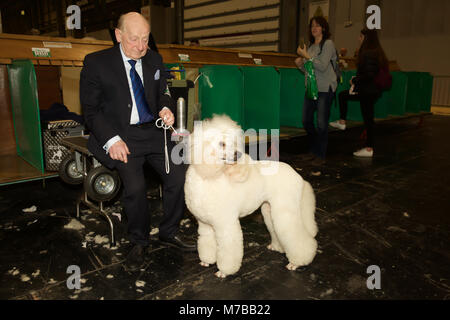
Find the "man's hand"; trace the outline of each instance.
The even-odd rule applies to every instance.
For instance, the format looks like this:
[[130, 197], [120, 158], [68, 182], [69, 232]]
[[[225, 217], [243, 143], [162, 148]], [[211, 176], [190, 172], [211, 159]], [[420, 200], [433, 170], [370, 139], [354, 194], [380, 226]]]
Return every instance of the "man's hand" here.
[[125, 163], [127, 163], [127, 157], [130, 153], [128, 148], [126, 144], [123, 140], [120, 140], [116, 142], [109, 148], [109, 154], [112, 159], [121, 161]]
[[166, 108], [164, 108], [159, 112], [159, 116], [163, 121], [166, 125], [171, 126], [173, 125], [174, 121], [174, 116], [170, 109]]

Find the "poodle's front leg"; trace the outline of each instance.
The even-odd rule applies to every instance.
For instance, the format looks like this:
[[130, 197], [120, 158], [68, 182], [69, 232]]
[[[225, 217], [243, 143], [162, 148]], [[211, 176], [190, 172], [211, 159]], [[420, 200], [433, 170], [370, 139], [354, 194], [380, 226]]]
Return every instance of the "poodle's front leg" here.
[[219, 270], [216, 274], [217, 277], [223, 278], [228, 275], [234, 274], [240, 269], [243, 256], [243, 235], [239, 220], [239, 219], [232, 221], [224, 221], [219, 225], [215, 225], [217, 248], [217, 266]]
[[201, 261], [200, 264], [203, 266], [207, 267], [211, 264], [216, 263], [216, 239], [215, 235], [214, 230], [211, 226], [200, 221], [198, 221], [198, 231], [199, 235], [198, 242], [198, 249], [199, 257]]

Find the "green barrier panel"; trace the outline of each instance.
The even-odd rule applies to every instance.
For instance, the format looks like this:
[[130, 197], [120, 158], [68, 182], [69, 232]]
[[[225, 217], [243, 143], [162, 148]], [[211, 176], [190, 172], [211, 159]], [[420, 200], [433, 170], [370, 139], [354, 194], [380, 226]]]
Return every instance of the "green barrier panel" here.
[[287, 126], [301, 128], [303, 127], [302, 120], [302, 112], [305, 93], [305, 77], [301, 70], [289, 68], [279, 68], [280, 76], [280, 81], [281, 85], [280, 90], [280, 126]]
[[432, 89], [433, 87], [433, 77], [430, 73], [426, 72], [427, 73], [422, 73], [422, 82], [421, 84], [422, 90], [420, 110], [426, 112], [430, 112], [431, 110]]
[[243, 78], [241, 70], [236, 66], [213, 65], [215, 66], [205, 66], [198, 70], [202, 74], [198, 80], [199, 86], [199, 100], [201, 104], [201, 118], [203, 119], [212, 117], [213, 114], [226, 114], [240, 125], [244, 127], [244, 121], [242, 108], [243, 100]]
[[10, 65], [8, 65], [8, 74], [10, 86], [11, 100], [12, 109], [17, 150], [17, 154], [41, 172], [44, 173], [42, 141], [38, 100], [37, 86], [36, 77], [33, 65], [30, 60], [16, 60]]
[[408, 85], [406, 103], [406, 113], [419, 113], [420, 111], [421, 100], [422, 100], [421, 96], [422, 92], [421, 87], [421, 76], [419, 72], [405, 72], [408, 78]]
[[404, 115], [406, 112], [406, 108], [408, 85], [408, 76], [403, 72], [395, 71], [391, 72], [392, 76], [392, 85], [389, 91], [388, 98], [389, 102], [389, 106], [388, 113], [391, 115]]
[[[280, 75], [274, 67], [242, 67], [244, 83], [243, 88], [243, 110], [245, 122], [243, 129], [246, 130], [250, 128], [257, 130], [262, 129], [280, 129]], [[270, 130], [266, 133], [270, 134]]]

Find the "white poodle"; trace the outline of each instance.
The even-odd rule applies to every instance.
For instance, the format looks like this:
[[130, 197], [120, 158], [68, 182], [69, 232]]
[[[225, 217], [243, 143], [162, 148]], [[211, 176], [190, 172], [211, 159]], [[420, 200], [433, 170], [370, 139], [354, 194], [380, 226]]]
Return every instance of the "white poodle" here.
[[215, 275], [222, 278], [235, 273], [240, 269], [243, 256], [243, 235], [240, 224], [239, 218], [249, 215], [260, 207], [266, 225], [271, 235], [271, 243], [267, 248], [286, 254], [290, 264], [286, 266], [290, 271], [311, 263], [316, 254], [317, 244], [315, 237], [318, 231], [314, 218], [315, 208], [315, 197], [311, 185], [286, 163], [271, 161], [255, 161], [248, 155], [244, 153], [243, 133], [240, 127], [227, 116], [215, 116], [210, 120], [206, 120], [195, 126], [194, 130], [189, 139], [189, 155], [190, 165], [187, 171], [185, 186], [185, 196], [187, 207], [198, 221], [198, 251], [202, 266], [216, 263], [219, 270]]

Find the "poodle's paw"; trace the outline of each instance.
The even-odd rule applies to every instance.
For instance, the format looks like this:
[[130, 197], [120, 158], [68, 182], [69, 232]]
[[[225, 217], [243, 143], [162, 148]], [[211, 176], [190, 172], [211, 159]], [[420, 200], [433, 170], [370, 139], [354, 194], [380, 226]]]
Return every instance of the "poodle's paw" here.
[[286, 264], [286, 268], [291, 271], [294, 271], [300, 266], [296, 265], [295, 265], [291, 263], [290, 262], [287, 266]]
[[276, 245], [275, 246], [272, 242], [272, 244], [270, 244], [267, 246], [267, 250], [268, 249], [272, 251], [281, 252], [279, 253], [284, 253], [283, 249], [280, 246]]
[[219, 270], [219, 272], [218, 270], [215, 274], [216, 277], [221, 278], [225, 278], [226, 276], [226, 274], [225, 274]]
[[204, 267], [209, 267], [209, 264], [205, 262], [201, 261], [199, 264]]

